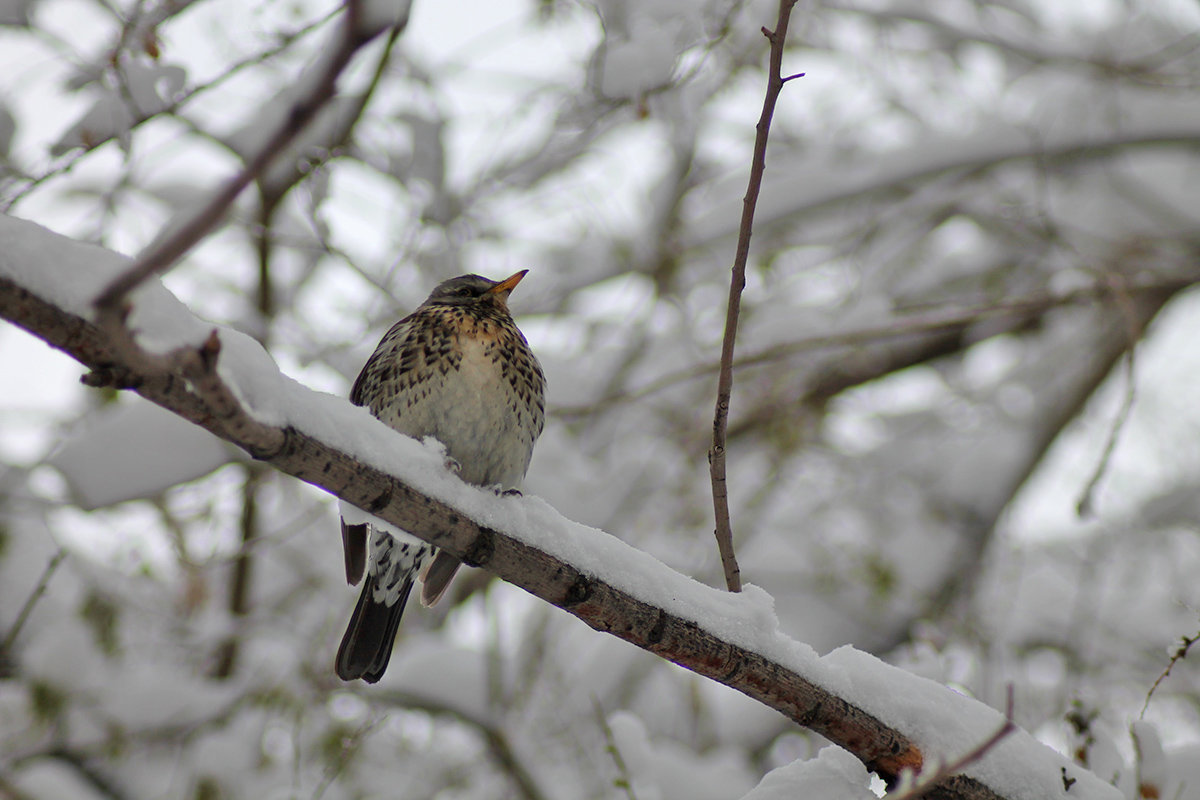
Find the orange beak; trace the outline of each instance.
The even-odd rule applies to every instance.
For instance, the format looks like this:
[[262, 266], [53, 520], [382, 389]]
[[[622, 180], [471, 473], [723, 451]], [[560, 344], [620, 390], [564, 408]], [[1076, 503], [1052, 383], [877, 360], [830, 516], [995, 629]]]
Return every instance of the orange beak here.
[[487, 290], [486, 294], [491, 294], [506, 295], [511, 292], [530, 270], [522, 270], [499, 282]]

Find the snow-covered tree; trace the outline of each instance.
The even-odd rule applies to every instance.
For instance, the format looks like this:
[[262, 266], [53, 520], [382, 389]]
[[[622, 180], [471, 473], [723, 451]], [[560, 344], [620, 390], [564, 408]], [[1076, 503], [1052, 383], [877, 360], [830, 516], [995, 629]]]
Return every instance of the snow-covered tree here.
[[[331, 660], [355, 593], [344, 585], [334, 497], [295, 478], [274, 448], [248, 454], [204, 430], [213, 407], [180, 408], [189, 391], [251, 412], [241, 428], [206, 425], [243, 444], [287, 425], [393, 475], [506, 538], [510, 533], [598, 579], [599, 609], [568, 609], [600, 628], [613, 619], [609, 587], [792, 670], [910, 737], [925, 755], [926, 775], [985, 742], [1003, 720], [913, 674], [1003, 711], [1012, 685], [1015, 732], [965, 768], [977, 783], [939, 785], [945, 796], [1045, 797], [1045, 767], [1059, 797], [1200, 797], [1198, 682], [1186, 654], [1200, 627], [1198, 308], [1192, 285], [1200, 279], [1199, 10], [1188, 2], [820, 1], [795, 4], [783, 62], [788, 81], [775, 112], [742, 304], [728, 436], [729, 499], [745, 594], [734, 598], [681, 579], [722, 588], [706, 459], [730, 271], [765, 78], [776, 0], [400, 3], [0, 0], [0, 310], [93, 368], [91, 373], [13, 325], [0, 334], [0, 797], [602, 798], [869, 797], [883, 790], [854, 759], [770, 707], [604, 634], [494, 576], [496, 571], [538, 595], [539, 566], [494, 565], [462, 575], [439, 607], [409, 610], [387, 678], [373, 688], [339, 683]], [[380, 335], [443, 278], [469, 271], [499, 277], [532, 268], [511, 303], [549, 378], [548, 419], [521, 498], [482, 498], [445, 473], [435, 451], [380, 436], [364, 412], [281, 379], [342, 397]], [[70, 328], [130, 257], [160, 249], [208, 208], [213, 230], [166, 274], [137, 290], [127, 341], [111, 327]], [[557, 516], [611, 532], [641, 555]], [[94, 369], [125, 356], [142, 371]], [[160, 354], [187, 342], [196, 363]]]

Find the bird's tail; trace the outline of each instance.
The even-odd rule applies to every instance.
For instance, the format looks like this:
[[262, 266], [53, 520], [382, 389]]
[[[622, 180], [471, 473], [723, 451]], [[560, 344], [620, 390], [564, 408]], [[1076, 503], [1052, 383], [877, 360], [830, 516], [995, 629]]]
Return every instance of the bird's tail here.
[[389, 662], [400, 621], [416, 574], [411, 571], [405, 578], [395, 602], [389, 606], [377, 590], [377, 576], [368, 575], [337, 654], [336, 673], [344, 682], [360, 678], [369, 683], [376, 683], [383, 675]]

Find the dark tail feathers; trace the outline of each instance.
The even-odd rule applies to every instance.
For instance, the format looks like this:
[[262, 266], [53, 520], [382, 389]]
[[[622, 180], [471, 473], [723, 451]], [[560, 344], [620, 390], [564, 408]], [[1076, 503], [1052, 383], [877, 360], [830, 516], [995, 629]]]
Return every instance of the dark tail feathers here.
[[390, 607], [373, 599], [376, 582], [374, 576], [368, 576], [364, 583], [363, 588], [338, 652], [336, 662], [336, 673], [344, 682], [360, 678], [369, 683], [376, 683], [383, 675], [389, 662], [400, 620], [413, 584], [412, 576], [406, 580], [401, 588], [398, 600]]

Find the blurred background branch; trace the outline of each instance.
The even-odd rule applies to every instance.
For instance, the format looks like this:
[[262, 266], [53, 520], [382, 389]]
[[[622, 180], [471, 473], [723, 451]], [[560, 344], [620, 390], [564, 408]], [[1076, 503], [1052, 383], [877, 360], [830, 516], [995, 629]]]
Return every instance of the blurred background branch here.
[[[1200, 11], [1191, 3], [813, 2], [791, 20], [786, 58], [805, 68], [804, 103], [779, 106], [746, 270], [728, 435], [738, 563], [773, 599], [783, 630], [823, 651], [848, 643], [1002, 708], [1006, 684], [1016, 684], [1015, 720], [1135, 796], [1139, 774], [1162, 775], [1161, 796], [1188, 798], [1199, 784], [1197, 681], [1177, 666], [1155, 692], [1145, 720], [1163, 732], [1162, 771], [1142, 763], [1127, 732], [1170, 653], [1196, 629], [1198, 546], [1197, 297]], [[552, 414], [525, 487], [574, 519], [615, 531], [676, 569], [715, 584], [724, 573], [709, 541], [707, 452], [719, 329], [750, 156], [775, 2], [416, 3], [402, 41], [375, 38], [343, 72], [315, 149], [280, 154], [279, 178], [240, 195], [213, 233], [167, 276], [168, 287], [202, 316], [257, 337], [296, 380], [343, 396], [377, 337], [445, 276], [533, 269], [513, 309], [548, 371]], [[0, 753], [59, 746], [95, 754], [130, 796], [251, 797], [281, 790], [332, 800], [367, 795], [502, 797], [517, 790], [476, 734], [441, 714], [373, 705], [331, 682], [328, 660], [345, 609], [330, 534], [337, 516], [323, 495], [267, 472], [249, 496], [243, 458], [110, 389], [72, 389], [78, 369], [19, 331], [1, 330], [0, 379], [0, 619], [14, 620], [50, 559], [63, 547], [72, 580], [56, 574], [10, 651], [12, 674], [0, 687]], [[72, 237], [133, 254], [207, 199], [211, 177], [236, 174], [335, 26], [340, 3], [0, 1], [0, 60], [8, 80], [0, 104], [0, 204]], [[740, 798], [770, 769], [799, 760], [819, 766], [820, 741], [724, 690], [613, 642], [477, 572], [444, 605], [406, 620], [392, 690], [443, 682], [485, 650], [506, 737], [522, 744], [531, 774], [565, 800], [611, 796], [613, 767], [582, 685], [599, 698], [636, 783], [666, 798]], [[4, 792], [38, 798], [95, 793], [69, 764], [41, 758], [4, 771]], [[253, 558], [245, 614], [232, 613], [235, 564]], [[228, 680], [211, 677], [228, 640], [238, 648]], [[1128, 394], [1134, 399], [1110, 457], [1103, 452]], [[1073, 505], [1098, 471], [1088, 520]], [[1134, 345], [1139, 367], [1131, 380], [1115, 367]], [[244, 544], [242, 520], [252, 500], [258, 532]]]

